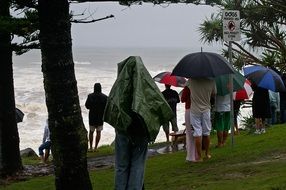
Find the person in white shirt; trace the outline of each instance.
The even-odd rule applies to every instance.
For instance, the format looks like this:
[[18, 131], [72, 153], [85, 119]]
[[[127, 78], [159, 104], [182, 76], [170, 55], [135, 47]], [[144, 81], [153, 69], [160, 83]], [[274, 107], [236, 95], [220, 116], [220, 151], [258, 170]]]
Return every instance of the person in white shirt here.
[[228, 135], [228, 133], [230, 129], [230, 113], [231, 109], [230, 100], [230, 94], [228, 94], [223, 96], [217, 95], [216, 94], [215, 105], [214, 112], [215, 110], [214, 122], [214, 129], [216, 130], [217, 134], [217, 138], [218, 142], [216, 146], [217, 147], [222, 147], [225, 145]]

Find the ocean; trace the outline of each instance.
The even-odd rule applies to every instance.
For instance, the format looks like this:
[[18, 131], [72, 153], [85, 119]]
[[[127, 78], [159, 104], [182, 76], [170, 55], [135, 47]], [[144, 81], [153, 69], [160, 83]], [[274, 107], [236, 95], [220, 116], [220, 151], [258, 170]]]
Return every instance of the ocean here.
[[[123, 48], [91, 47], [73, 48], [73, 56], [75, 64], [75, 71], [82, 115], [86, 129], [88, 130], [88, 111], [84, 105], [88, 94], [93, 92], [93, 85], [97, 82], [101, 83], [103, 93], [108, 95], [111, 88], [116, 79], [117, 71], [117, 64], [128, 57], [132, 55], [141, 57], [144, 64], [152, 77], [161, 72], [166, 71], [171, 71], [181, 58], [187, 54], [195, 52], [200, 50], [189, 48]], [[17, 124], [20, 138], [20, 149], [31, 148], [37, 152], [38, 147], [42, 141], [45, 120], [47, 119], [47, 111], [45, 103], [45, 95], [43, 85], [43, 76], [41, 70], [41, 59], [40, 50], [33, 50], [23, 55], [13, 57], [15, 97], [16, 107], [22, 110], [25, 114], [23, 122]], [[113, 142], [115, 135], [114, 128], [105, 122], [101, 140], [98, 146], [110, 144]], [[180, 130], [184, 130], [184, 104], [179, 103], [177, 107], [177, 114], [178, 126]], [[162, 127], [155, 142], [161, 142], [166, 140]], [[171, 87], [179, 93], [183, 89], [178, 87]], [[165, 89], [163, 84], [157, 83], [160, 90]], [[218, 51], [214, 49], [213, 51]]]

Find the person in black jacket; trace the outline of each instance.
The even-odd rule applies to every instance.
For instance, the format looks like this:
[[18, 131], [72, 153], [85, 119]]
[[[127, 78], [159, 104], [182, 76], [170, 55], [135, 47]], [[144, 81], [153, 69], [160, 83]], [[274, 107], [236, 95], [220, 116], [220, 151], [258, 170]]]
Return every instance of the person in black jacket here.
[[96, 150], [101, 137], [101, 132], [103, 129], [103, 117], [104, 111], [107, 101], [107, 96], [101, 92], [101, 84], [99, 83], [95, 83], [94, 86], [94, 92], [88, 95], [85, 105], [86, 108], [89, 109], [89, 129], [90, 127], [89, 134], [89, 138], [90, 150], [93, 150], [93, 134], [96, 128], [96, 136], [94, 150]]
[[[279, 92], [280, 100], [280, 123], [282, 124], [286, 123], [286, 92]], [[282, 79], [285, 86], [286, 86], [286, 73], [283, 73], [282, 75]]]
[[[168, 103], [171, 108], [173, 112], [174, 116], [170, 121], [172, 126], [172, 130], [173, 132], [177, 132], [178, 131], [177, 120], [177, 113], [176, 115], [177, 109], [177, 105], [180, 101], [179, 95], [178, 94], [175, 90], [171, 89], [171, 85], [165, 84], [165, 89], [162, 93], [164, 97]], [[169, 142], [169, 122], [168, 122], [164, 124], [163, 125], [163, 129], [165, 133], [167, 142]]]

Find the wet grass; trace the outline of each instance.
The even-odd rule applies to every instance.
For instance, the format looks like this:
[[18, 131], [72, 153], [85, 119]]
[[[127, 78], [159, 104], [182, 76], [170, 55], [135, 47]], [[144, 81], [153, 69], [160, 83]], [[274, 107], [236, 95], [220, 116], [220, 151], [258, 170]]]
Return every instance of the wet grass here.
[[[145, 184], [145, 189], [152, 190], [189, 190], [193, 189], [204, 190], [218, 190], [225, 189], [238, 190], [242, 189], [249, 190], [286, 190], [286, 145], [285, 141], [286, 125], [278, 125], [268, 128], [265, 134], [258, 135], [250, 134], [246, 131], [234, 137], [234, 141], [233, 146], [230, 137], [227, 145], [222, 148], [214, 148], [216, 143], [216, 137], [212, 135], [212, 143], [211, 147], [212, 159], [199, 163], [186, 163], [185, 160], [186, 153], [184, 151], [173, 153], [160, 155], [149, 158], [146, 165]], [[27, 190], [35, 189], [50, 190], [54, 189], [54, 176], [47, 176], [45, 177], [37, 177], [27, 181], [21, 182], [16, 182], [6, 186], [0, 186], [0, 189], [15, 190]], [[112, 190], [114, 187], [114, 168], [91, 171], [90, 176], [92, 181], [93, 189], [100, 190]], [[112, 147], [107, 146], [102, 153], [106, 154], [113, 153]]]

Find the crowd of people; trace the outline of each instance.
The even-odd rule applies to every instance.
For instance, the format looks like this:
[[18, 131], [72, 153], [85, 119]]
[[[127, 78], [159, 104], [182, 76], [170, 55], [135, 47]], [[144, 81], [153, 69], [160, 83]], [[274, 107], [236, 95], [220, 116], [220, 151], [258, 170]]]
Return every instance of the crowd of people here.
[[[161, 126], [165, 133], [167, 142], [169, 142], [170, 131], [169, 122], [175, 135], [178, 131], [177, 116], [177, 104], [181, 102], [185, 104], [186, 162], [201, 162], [211, 158], [210, 147], [210, 136], [211, 130], [215, 130], [217, 135], [217, 143], [215, 147], [220, 148], [225, 145], [228, 137], [231, 126], [231, 101], [230, 94], [222, 95], [218, 95], [215, 81], [211, 78], [192, 78], [183, 89], [181, 97], [175, 90], [171, 89], [171, 85], [166, 84], [164, 91], [160, 92], [154, 81], [141, 61], [140, 57], [132, 56], [118, 64], [118, 73], [117, 78], [108, 96], [102, 92], [100, 83], [94, 83], [94, 92], [88, 95], [85, 106], [89, 111], [89, 151], [96, 151], [100, 140], [104, 122], [107, 122], [115, 128], [115, 189], [121, 190], [126, 189], [144, 189], [144, 173], [148, 147], [148, 143], [154, 142]], [[266, 132], [265, 127], [273, 124], [286, 122], [286, 92], [277, 93], [257, 86], [253, 82], [252, 87], [253, 91], [252, 106], [253, 117], [255, 120], [255, 134], [261, 134]], [[43, 142], [39, 149], [39, 154], [43, 163], [47, 162], [51, 146], [50, 135], [47, 119], [44, 132]], [[237, 122], [242, 100], [233, 100], [233, 116], [234, 134], [239, 134], [238, 122]], [[96, 131], [95, 143], [93, 143], [94, 135], [94, 131]], [[285, 84], [285, 75], [283, 75], [283, 79]], [[279, 112], [280, 118], [276, 117]]]

